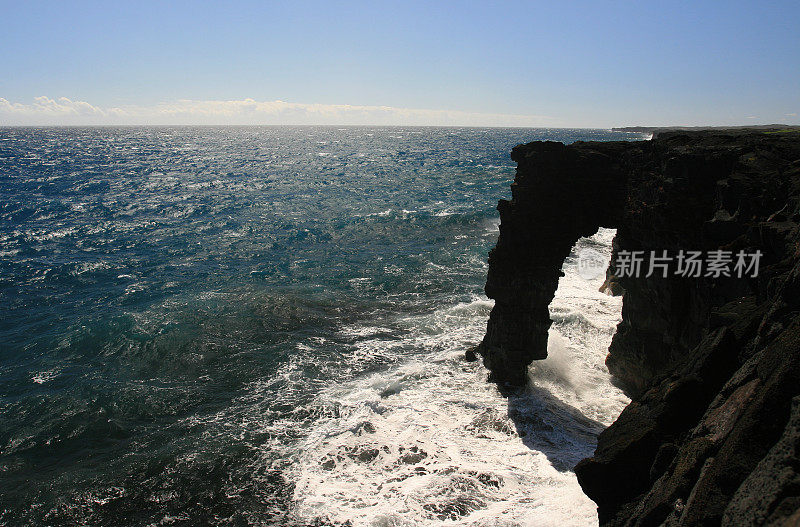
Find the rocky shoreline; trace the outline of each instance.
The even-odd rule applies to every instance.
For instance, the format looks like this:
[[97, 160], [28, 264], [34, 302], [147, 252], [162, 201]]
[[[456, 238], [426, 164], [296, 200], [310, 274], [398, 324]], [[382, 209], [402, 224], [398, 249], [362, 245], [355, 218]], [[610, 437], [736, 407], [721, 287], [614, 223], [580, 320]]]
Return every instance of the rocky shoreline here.
[[[518, 164], [511, 201], [500, 201], [500, 238], [490, 254], [486, 293], [496, 301], [479, 351], [495, 382], [505, 388], [525, 384], [528, 364], [547, 355], [548, 308], [557, 287], [563, 261], [579, 237], [592, 235], [600, 226], [618, 229], [606, 289], [623, 295], [623, 317], [609, 350], [607, 364], [616, 382], [633, 401], [600, 437], [595, 455], [575, 467], [583, 491], [596, 502], [601, 525], [761, 525], [800, 521], [800, 309], [800, 133], [789, 128], [655, 131], [654, 140], [634, 142], [531, 143], [513, 148], [512, 157]], [[729, 255], [734, 261], [726, 274], [681, 275], [657, 271], [647, 275], [654, 254], [677, 255], [684, 251]], [[621, 254], [644, 254], [641, 276], [627, 276], [617, 268]], [[733, 266], [736, 254], [760, 255], [758, 273], [737, 274]]]

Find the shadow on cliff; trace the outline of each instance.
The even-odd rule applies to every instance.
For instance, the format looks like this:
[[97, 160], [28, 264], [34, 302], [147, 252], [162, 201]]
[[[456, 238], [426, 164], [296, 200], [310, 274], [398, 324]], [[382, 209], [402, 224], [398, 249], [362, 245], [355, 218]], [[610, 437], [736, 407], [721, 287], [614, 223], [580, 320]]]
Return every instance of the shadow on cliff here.
[[502, 390], [508, 401], [508, 415], [514, 424], [517, 432], [527, 447], [545, 454], [555, 469], [562, 472], [571, 471], [579, 461], [593, 455], [597, 436], [605, 427], [602, 423], [589, 418], [577, 409], [563, 402], [544, 389], [530, 385], [523, 388]]

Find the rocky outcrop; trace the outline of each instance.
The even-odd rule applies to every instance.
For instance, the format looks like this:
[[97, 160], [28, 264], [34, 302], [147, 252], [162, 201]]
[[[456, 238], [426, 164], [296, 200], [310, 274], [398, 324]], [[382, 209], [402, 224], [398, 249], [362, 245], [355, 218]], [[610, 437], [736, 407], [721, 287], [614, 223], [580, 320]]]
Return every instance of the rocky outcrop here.
[[[486, 291], [496, 301], [480, 351], [496, 382], [522, 385], [528, 363], [546, 355], [548, 307], [556, 288], [562, 262], [578, 237], [592, 233], [600, 226], [617, 228], [612, 264], [623, 251], [643, 251], [642, 275], [619, 277], [618, 269], [610, 269], [609, 289], [623, 291], [623, 317], [610, 348], [607, 364], [616, 381], [632, 398], [632, 402], [600, 437], [595, 455], [576, 466], [577, 477], [587, 495], [596, 502], [602, 525], [761, 525], [797, 521], [800, 502], [798, 407], [800, 392], [800, 132], [720, 130], [708, 132], [662, 132], [652, 141], [628, 143], [533, 143], [515, 148], [512, 156], [519, 164], [511, 202], [500, 202], [501, 235], [491, 254]], [[655, 271], [647, 278], [650, 250], [675, 255], [684, 250], [762, 253], [758, 275], [684, 277]]]
[[512, 186], [512, 201], [501, 200], [498, 206], [501, 215], [500, 234], [497, 245], [490, 253], [486, 294], [495, 301], [484, 340], [479, 348], [493, 380], [501, 384], [521, 385], [525, 383], [527, 366], [532, 360], [546, 358], [548, 330], [551, 324], [548, 308], [557, 288], [563, 262], [578, 238], [596, 233], [598, 225], [617, 225], [624, 207], [627, 183], [623, 166], [628, 157], [637, 155], [630, 148], [630, 143], [583, 143], [581, 149], [554, 142], [538, 142], [516, 147], [512, 152], [512, 159], [518, 163], [517, 175]]

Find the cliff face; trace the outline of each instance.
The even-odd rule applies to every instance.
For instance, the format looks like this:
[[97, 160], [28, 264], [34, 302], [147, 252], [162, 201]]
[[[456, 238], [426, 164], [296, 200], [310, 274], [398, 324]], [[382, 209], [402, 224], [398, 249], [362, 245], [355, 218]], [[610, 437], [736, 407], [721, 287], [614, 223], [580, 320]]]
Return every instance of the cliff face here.
[[[616, 381], [634, 400], [601, 436], [594, 456], [575, 467], [583, 491], [597, 503], [601, 525], [732, 525], [773, 523], [791, 517], [800, 522], [800, 457], [800, 230], [800, 134], [741, 131], [665, 132], [652, 141], [629, 143], [533, 143], [515, 148], [511, 157], [519, 164], [511, 202], [500, 201], [501, 225], [497, 247], [491, 253], [486, 293], [496, 301], [480, 351], [496, 382], [523, 385], [528, 363], [546, 356], [548, 307], [557, 286], [561, 264], [578, 237], [592, 234], [599, 226], [618, 228], [608, 283], [611, 290], [624, 291], [622, 320], [610, 348], [607, 364]], [[648, 278], [650, 251], [674, 257], [682, 251], [731, 251], [731, 276], [676, 276], [674, 259], [665, 278], [658, 266]], [[612, 264], [629, 251], [644, 251], [641, 275], [621, 277]], [[751, 271], [738, 278], [733, 266], [739, 250], [748, 255], [762, 253], [757, 277]]]

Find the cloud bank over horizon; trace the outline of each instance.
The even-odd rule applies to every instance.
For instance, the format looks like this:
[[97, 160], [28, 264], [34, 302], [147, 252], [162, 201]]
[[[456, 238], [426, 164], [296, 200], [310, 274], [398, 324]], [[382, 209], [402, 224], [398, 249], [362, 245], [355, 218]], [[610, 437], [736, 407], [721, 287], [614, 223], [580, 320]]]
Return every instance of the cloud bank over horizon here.
[[496, 126], [545, 127], [557, 125], [554, 118], [540, 115], [519, 115], [361, 105], [302, 103], [279, 101], [258, 101], [249, 98], [238, 100], [196, 100], [184, 99], [147, 106], [134, 105], [105, 107], [64, 97], [54, 99], [47, 96], [38, 96], [29, 104], [9, 101], [0, 97], [0, 125], [246, 125], [367, 125]]

